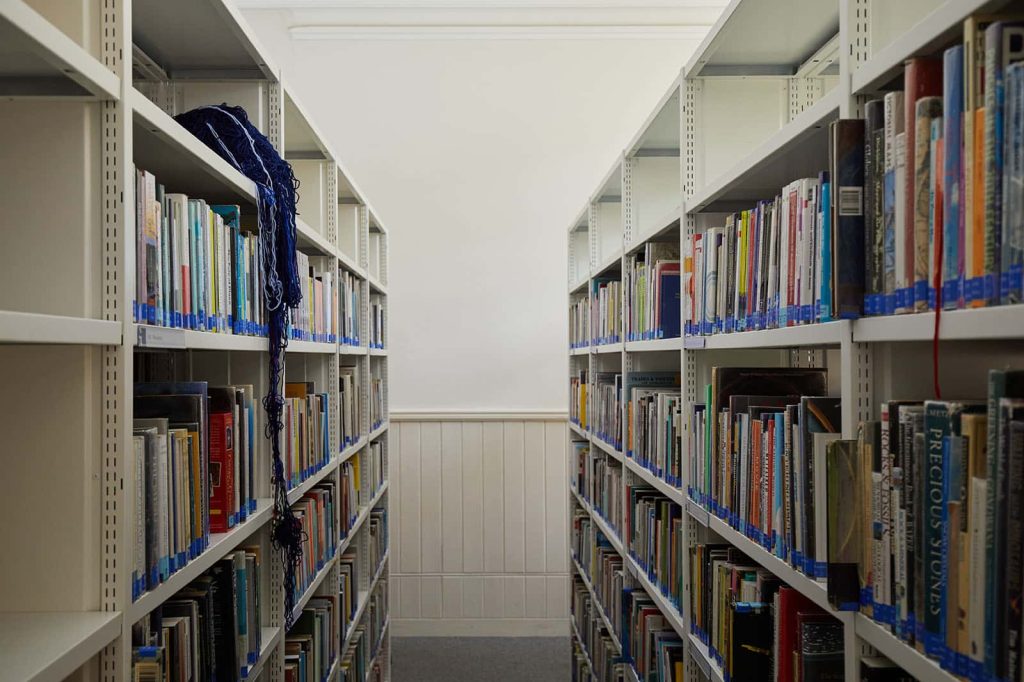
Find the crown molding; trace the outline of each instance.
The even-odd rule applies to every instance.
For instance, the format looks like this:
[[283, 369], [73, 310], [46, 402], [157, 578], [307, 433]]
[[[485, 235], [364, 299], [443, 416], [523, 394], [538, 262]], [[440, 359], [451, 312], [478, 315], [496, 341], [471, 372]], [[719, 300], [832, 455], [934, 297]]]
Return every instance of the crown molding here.
[[308, 25], [299, 25], [288, 28], [293, 39], [311, 41], [368, 40], [592, 40], [702, 40], [710, 26], [686, 25], [667, 26], [657, 25], [531, 25], [527, 26], [495, 25], [412, 25], [408, 26]]
[[235, 5], [242, 9], [279, 10], [344, 10], [359, 9], [382, 10], [516, 10], [526, 9], [543, 10], [627, 10], [636, 11], [659, 10], [710, 10], [719, 11], [728, 4], [728, 0], [549, 0], [307, 0], [235, 0]]

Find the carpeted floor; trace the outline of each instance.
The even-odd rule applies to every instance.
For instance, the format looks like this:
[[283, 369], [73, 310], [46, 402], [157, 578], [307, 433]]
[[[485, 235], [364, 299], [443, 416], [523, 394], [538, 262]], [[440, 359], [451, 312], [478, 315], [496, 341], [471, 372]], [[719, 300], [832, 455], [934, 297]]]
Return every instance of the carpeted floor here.
[[509, 638], [474, 637], [464, 638], [415, 637], [393, 637], [392, 642], [392, 682], [567, 682], [570, 678], [570, 641], [568, 637]]

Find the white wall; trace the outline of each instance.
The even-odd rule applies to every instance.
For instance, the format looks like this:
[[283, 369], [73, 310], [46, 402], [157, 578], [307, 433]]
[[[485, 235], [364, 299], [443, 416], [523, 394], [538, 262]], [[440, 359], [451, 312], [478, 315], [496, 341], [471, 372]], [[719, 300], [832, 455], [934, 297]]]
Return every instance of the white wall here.
[[412, 28], [397, 38], [356, 30], [332, 40], [291, 40], [288, 26], [307, 22], [309, 13], [246, 10], [258, 36], [277, 59], [288, 82], [312, 114], [390, 230], [390, 405], [393, 412], [413, 410], [502, 411], [566, 410], [566, 228], [699, 42], [699, 34], [680, 39], [624, 38], [610, 30], [586, 40], [568, 30], [535, 39], [425, 39]]

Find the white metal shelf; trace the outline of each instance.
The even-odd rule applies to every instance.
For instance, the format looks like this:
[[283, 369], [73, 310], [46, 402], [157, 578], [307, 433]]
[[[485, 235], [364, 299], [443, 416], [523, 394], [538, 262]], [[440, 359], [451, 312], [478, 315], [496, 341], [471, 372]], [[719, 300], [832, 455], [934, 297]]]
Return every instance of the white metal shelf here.
[[683, 346], [681, 337], [666, 338], [638, 341], [626, 341], [624, 345], [625, 351], [633, 353], [652, 352], [680, 351]]
[[372, 293], [383, 295], [387, 295], [387, 287], [376, 278], [367, 273], [365, 278], [368, 282]]
[[745, 208], [752, 208], [755, 201], [775, 197], [787, 182], [804, 177], [814, 176], [828, 168], [827, 123], [839, 117], [840, 105], [844, 94], [841, 88], [835, 87], [814, 104], [796, 116], [746, 156], [738, 160], [729, 170], [698, 188], [685, 204], [687, 213]]
[[383, 424], [382, 424], [371, 432], [368, 438], [368, 441], [372, 441], [382, 436], [388, 429], [389, 425], [389, 421], [385, 420]]
[[634, 459], [627, 456], [623, 460], [627, 469], [628, 469], [671, 501], [681, 506], [684, 505], [685, 497], [682, 491], [654, 474], [640, 464]]
[[962, 20], [974, 14], [990, 12], [1007, 4], [1007, 0], [947, 0], [932, 11], [860, 65], [851, 75], [852, 94], [865, 94], [879, 91], [902, 72], [904, 62], [911, 57], [933, 54], [955, 42], [961, 42], [963, 34]]
[[289, 505], [292, 505], [300, 499], [310, 490], [337, 469], [342, 459], [339, 455], [330, 459], [321, 469], [299, 484], [290, 490], [287, 495], [287, 501]]
[[121, 612], [89, 612], [48, 612], [40, 613], [0, 612], [0, 682], [38, 682], [63, 680], [114, 640], [121, 632]]
[[622, 649], [621, 643], [612, 623], [608, 617], [587, 573], [580, 563], [575, 555], [572, 555], [571, 560], [577, 572], [589, 593], [592, 601], [599, 616], [610, 636], [617, 650], [621, 653]]
[[735, 76], [790, 75], [801, 62], [839, 32], [839, 12], [837, 3], [817, 0], [788, 0], [770, 3], [731, 0], [687, 63], [684, 72], [686, 78], [726, 75]]
[[365, 437], [361, 437], [356, 442], [351, 444], [343, 449], [338, 457], [339, 465], [349, 459], [366, 445], [368, 441]]
[[616, 270], [621, 270], [621, 262], [623, 254], [622, 248], [620, 247], [593, 268], [590, 279], [595, 279]]
[[589, 435], [587, 431], [578, 425], [570, 421], [568, 423], [571, 430], [580, 437], [589, 440]]
[[208, 549], [174, 573], [164, 582], [142, 595], [127, 608], [125, 622], [129, 627], [197, 578], [246, 540], [270, 519], [272, 512], [272, 500], [268, 498], [257, 499], [257, 507], [255, 512], [248, 516], [247, 520], [224, 533], [211, 534]]
[[685, 508], [690, 517], [705, 528], [709, 526], [710, 514], [708, 511], [688, 496], [685, 498]]
[[844, 613], [836, 611], [829, 605], [825, 583], [814, 580], [799, 572], [783, 560], [769, 552], [731, 527], [726, 523], [714, 515], [709, 515], [708, 528], [739, 549], [751, 559], [812, 601], [826, 611], [838, 617], [844, 617]]
[[386, 638], [390, 622], [390, 613], [382, 626], [376, 648], [367, 666], [367, 670], [364, 682], [370, 680], [373, 674], [373, 668], [376, 664], [378, 656], [383, 649], [384, 642]]
[[352, 642], [353, 636], [356, 628], [365, 612], [369, 599], [384, 573], [390, 554], [390, 548], [388, 548], [383, 556], [375, 571], [374, 577], [366, 590], [358, 592], [358, 603], [356, 611], [349, 624], [340, 652], [340, 658], [344, 658], [344, 656]]
[[160, 0], [136, 0], [132, 7], [132, 41], [165, 70], [170, 78], [253, 79], [277, 80], [280, 72], [257, 41], [247, 23], [233, 3], [227, 0], [181, 0], [171, 3]]
[[269, 340], [265, 337], [249, 336], [189, 330], [142, 324], [135, 324], [137, 346], [149, 348], [207, 350], [262, 351], [269, 351]]
[[287, 347], [287, 352], [314, 354], [331, 354], [335, 353], [337, 345], [336, 343], [306, 341], [294, 339], [289, 339]]
[[68, 96], [116, 100], [120, 98], [120, 79], [97, 59], [22, 0], [3, 0], [0, 4], [0, 81], [4, 81], [0, 94], [14, 96]]
[[592, 444], [621, 463], [624, 459], [622, 451], [617, 448], [613, 445], [597, 437], [590, 437], [589, 439]]
[[579, 645], [580, 650], [584, 656], [585, 662], [590, 672], [590, 680], [596, 680], [594, 673], [594, 668], [591, 657], [579, 631], [575, 618], [571, 613], [569, 618], [572, 630], [572, 633]]
[[247, 670], [247, 679], [257, 679], [264, 669], [270, 657], [270, 655], [276, 648], [282, 636], [283, 628], [279, 626], [261, 627], [261, 649], [257, 661]]
[[385, 357], [389, 354], [386, 348], [369, 348], [369, 355], [376, 357]]
[[[977, 340], [1024, 339], [1024, 304], [972, 309], [942, 311], [940, 315], [939, 340]], [[860, 318], [853, 323], [853, 342], [880, 342], [931, 341], [934, 333], [935, 312]]]
[[689, 648], [694, 660], [698, 666], [707, 677], [714, 682], [724, 682], [724, 675], [721, 667], [716, 660], [711, 657], [708, 646], [702, 642], [695, 634], [689, 633]]
[[581, 291], [585, 293], [587, 286], [590, 280], [589, 275], [581, 279], [574, 283], [569, 285], [569, 293], [574, 294]]
[[151, 173], [172, 192], [179, 192], [198, 197], [212, 203], [238, 203], [254, 207], [256, 203], [255, 184], [234, 168], [141, 93], [133, 87], [128, 92], [128, 101], [134, 113], [134, 162], [138, 167]]
[[301, 616], [302, 610], [322, 584], [334, 565], [339, 555], [337, 551], [323, 564], [310, 584], [296, 601], [291, 613], [291, 617], [293, 624]]
[[342, 355], [346, 355], [363, 356], [367, 355], [368, 348], [364, 345], [357, 346], [348, 344], [339, 344], [339, 348], [338, 352]]
[[589, 345], [570, 349], [570, 355], [577, 356], [584, 356], [590, 353], [591, 349]]
[[818, 346], [840, 346], [844, 339], [850, 339], [850, 322], [845, 319], [836, 321], [772, 329], [716, 334], [708, 336], [689, 336], [683, 338], [683, 347], [688, 350], [782, 348], [789, 347]]
[[600, 514], [596, 513], [592, 506], [573, 488], [570, 485], [570, 491], [582, 508], [585, 509], [599, 529], [616, 551], [625, 558], [624, 546], [618, 534], [604, 519]]
[[663, 216], [654, 222], [651, 228], [644, 233], [635, 237], [631, 244], [625, 249], [627, 255], [643, 248], [647, 242], [658, 240], [661, 237], [673, 229], [679, 228], [682, 217], [682, 205], [677, 205]]
[[381, 500], [386, 492], [388, 487], [388, 481], [386, 480], [371, 499], [368, 504], [362, 507], [352, 525], [346, 532], [346, 534], [339, 546], [337, 553], [339, 555], [345, 552], [362, 526], [372, 510]]
[[297, 247], [303, 250], [315, 250], [317, 253], [313, 255], [332, 256], [337, 257], [337, 251], [333, 245], [331, 245], [327, 238], [315, 230], [310, 226], [300, 217], [296, 215], [296, 225]]
[[617, 342], [615, 343], [611, 343], [591, 345], [590, 347], [590, 351], [595, 354], [620, 354], [623, 349], [623, 342]]
[[343, 268], [361, 279], [367, 279], [367, 273], [362, 267], [358, 266], [350, 256], [340, 249], [335, 252], [342, 270]]
[[854, 625], [857, 635], [916, 678], [930, 682], [959, 682], [959, 678], [942, 669], [937, 662], [929, 658], [915, 648], [901, 641], [890, 632], [864, 615], [857, 612], [854, 619]]
[[24, 344], [95, 345], [120, 345], [122, 341], [122, 322], [95, 319], [0, 310], [0, 344], [15, 343]]
[[689, 634], [689, 630], [680, 612], [648, 577], [645, 571], [633, 557], [627, 553], [622, 556], [631, 573], [633, 573], [650, 597], [657, 605], [662, 614], [681, 639], [685, 640]]

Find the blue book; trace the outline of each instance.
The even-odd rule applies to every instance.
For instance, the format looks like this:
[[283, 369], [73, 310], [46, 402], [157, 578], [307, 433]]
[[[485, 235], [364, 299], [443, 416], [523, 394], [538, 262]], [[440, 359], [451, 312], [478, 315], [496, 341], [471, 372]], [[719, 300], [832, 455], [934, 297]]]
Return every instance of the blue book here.
[[835, 208], [833, 251], [833, 318], [850, 319], [861, 317], [865, 288], [865, 224], [863, 190], [865, 181], [864, 150], [865, 123], [863, 119], [841, 119], [830, 124], [830, 174], [834, 184], [832, 195]]
[[949, 405], [941, 401], [927, 401], [925, 405], [924, 426], [926, 479], [922, 497], [925, 502], [922, 544], [923, 548], [924, 584], [924, 613], [920, 614], [923, 626], [923, 641], [926, 655], [940, 657], [945, 644], [945, 602], [946, 596], [945, 581], [945, 527], [947, 511], [944, 497], [946, 468], [944, 446], [950, 431]]
[[964, 111], [963, 72], [963, 45], [955, 45], [944, 52], [943, 81], [944, 113], [943, 136], [943, 207], [942, 300], [944, 309], [955, 309], [961, 306], [962, 300], [964, 218], [962, 214], [963, 185], [961, 181], [962, 151], [962, 120]]
[[821, 267], [821, 278], [818, 296], [818, 320], [824, 322], [832, 320], [832, 229], [831, 217], [832, 202], [830, 177], [828, 171], [824, 171], [819, 174], [819, 182], [821, 194], [821, 212], [822, 218], [821, 239], [819, 256]]
[[680, 291], [680, 272], [662, 272], [660, 280], [660, 306], [659, 310], [660, 330], [664, 338], [674, 338], [680, 336], [680, 316], [681, 312]]

